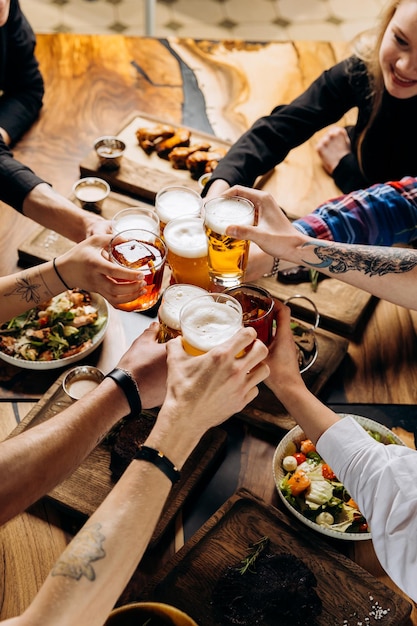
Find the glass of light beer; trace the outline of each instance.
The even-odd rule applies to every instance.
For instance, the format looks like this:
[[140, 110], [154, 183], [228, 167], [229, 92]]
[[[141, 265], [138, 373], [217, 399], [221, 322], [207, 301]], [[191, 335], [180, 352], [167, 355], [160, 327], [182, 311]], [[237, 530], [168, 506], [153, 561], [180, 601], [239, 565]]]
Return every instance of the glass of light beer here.
[[210, 291], [211, 283], [208, 268], [207, 250], [208, 248], [204, 225], [202, 218], [189, 216], [184, 216], [170, 221], [166, 226], [164, 230], [164, 240], [168, 250], [167, 260], [171, 269], [173, 280], [177, 283], [184, 283], [196, 285]]
[[201, 196], [195, 191], [189, 188], [181, 186], [169, 186], [161, 189], [156, 195], [155, 204], [155, 209], [160, 220], [161, 233], [163, 234], [166, 224], [173, 219], [187, 215], [200, 216], [203, 202]]
[[223, 288], [239, 285], [243, 280], [247, 265], [249, 250], [249, 241], [236, 239], [225, 234], [226, 229], [232, 224], [255, 225], [255, 207], [249, 200], [235, 196], [230, 198], [220, 197], [211, 199], [204, 204], [204, 220], [206, 233], [208, 240], [208, 260], [209, 274], [213, 283]]
[[243, 315], [243, 325], [252, 327], [256, 330], [258, 338], [268, 347], [273, 340], [273, 330], [275, 315], [275, 303], [273, 298], [269, 292], [261, 287], [249, 284], [240, 284], [242, 285], [227, 289], [225, 293], [228, 293], [238, 300], [242, 307]]
[[159, 298], [167, 252], [166, 246], [161, 238], [151, 231], [138, 229], [133, 229], [120, 232], [114, 236], [109, 245], [109, 256], [112, 261], [128, 268], [137, 269], [141, 271], [147, 284], [146, 293], [132, 301], [117, 305], [119, 309], [126, 311], [144, 311], [155, 305]]
[[173, 284], [166, 288], [162, 296], [160, 306], [158, 310], [159, 327], [158, 340], [159, 343], [164, 343], [181, 334], [180, 327], [180, 313], [185, 304], [194, 298], [208, 293], [207, 291], [199, 287], [189, 284]]
[[139, 229], [153, 232], [157, 235], [160, 235], [160, 225], [159, 218], [154, 208], [155, 207], [137, 206], [132, 206], [116, 213], [111, 220], [112, 231], [116, 234], [125, 230]]
[[194, 298], [184, 305], [180, 313], [180, 327], [184, 349], [190, 355], [197, 356], [205, 353], [229, 339], [243, 326], [242, 319], [242, 307], [236, 299], [226, 293], [212, 293]]

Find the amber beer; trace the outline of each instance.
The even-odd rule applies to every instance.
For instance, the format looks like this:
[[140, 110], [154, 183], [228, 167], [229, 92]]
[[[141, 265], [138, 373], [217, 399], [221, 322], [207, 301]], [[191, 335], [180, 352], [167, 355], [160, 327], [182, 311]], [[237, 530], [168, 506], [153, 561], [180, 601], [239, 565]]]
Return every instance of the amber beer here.
[[242, 327], [242, 308], [238, 301], [228, 294], [219, 293], [219, 294], [212, 293], [195, 298], [183, 307], [180, 314], [180, 327], [184, 349], [189, 355], [197, 356], [205, 353], [229, 339]]
[[226, 291], [241, 303], [243, 314], [243, 325], [252, 327], [256, 330], [258, 338], [268, 347], [273, 340], [273, 328], [275, 317], [275, 308], [274, 299], [268, 291], [255, 285], [247, 284], [239, 285]]
[[204, 223], [202, 219], [198, 217], [187, 216], [185, 217], [177, 218], [169, 222], [164, 230], [164, 238], [168, 251], [167, 259], [172, 271], [172, 277], [176, 283], [183, 283], [196, 285], [206, 290], [210, 290], [211, 283], [208, 271], [207, 244], [207, 239], [204, 228]]
[[227, 198], [219, 197], [206, 202], [204, 209], [204, 218], [206, 233], [208, 240], [208, 264], [211, 281], [216, 285], [226, 288], [240, 284], [243, 280], [247, 265], [249, 250], [249, 241], [236, 239], [225, 234], [227, 227], [233, 224], [246, 225], [255, 225], [255, 208], [252, 202], [244, 198], [236, 197]]
[[161, 233], [163, 234], [166, 224], [175, 218], [190, 215], [196, 217], [200, 216], [203, 201], [200, 195], [195, 191], [189, 188], [180, 186], [170, 186], [162, 189], [157, 193], [155, 201], [155, 209], [160, 220]]
[[146, 293], [132, 301], [116, 305], [120, 309], [126, 311], [144, 311], [154, 306], [159, 299], [167, 251], [166, 247], [162, 239], [150, 231], [134, 229], [121, 232], [115, 235], [110, 243], [109, 250], [110, 259], [114, 262], [125, 267], [140, 270], [147, 284]]
[[199, 287], [188, 284], [174, 284], [167, 287], [163, 294], [158, 312], [159, 328], [158, 339], [159, 343], [164, 343], [181, 334], [180, 327], [180, 313], [182, 309], [190, 300], [199, 296], [207, 294], [207, 291]]

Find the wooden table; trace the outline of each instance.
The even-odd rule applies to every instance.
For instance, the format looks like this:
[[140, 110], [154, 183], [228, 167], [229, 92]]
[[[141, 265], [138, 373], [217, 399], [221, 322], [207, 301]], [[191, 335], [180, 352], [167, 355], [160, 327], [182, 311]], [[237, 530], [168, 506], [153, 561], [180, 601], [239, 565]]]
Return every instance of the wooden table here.
[[[60, 34], [39, 36], [37, 52], [46, 84], [45, 107], [39, 120], [15, 149], [15, 155], [67, 196], [79, 173], [78, 166], [99, 135], [116, 132], [131, 112], [139, 110], [177, 124], [183, 122], [205, 131], [212, 130], [224, 139], [234, 140], [258, 117], [269, 112], [277, 103], [289, 101], [303, 89], [324, 69], [346, 54], [346, 45], [314, 42], [249, 44], [238, 42], [215, 43], [174, 40], [165, 41], [118, 36], [80, 36]], [[417, 404], [417, 313], [380, 301], [370, 310], [364, 329], [351, 339], [347, 358], [327, 386], [323, 397], [350, 403], [386, 403], [412, 405]], [[36, 592], [68, 539], [63, 519], [50, 507], [42, 503], [35, 506], [36, 511], [20, 515], [0, 530], [3, 588], [0, 615], [3, 619], [21, 612]], [[319, 165], [312, 140], [292, 153], [270, 185], [273, 192], [293, 214], [305, 214], [320, 202], [339, 193]], [[241, 422], [237, 486], [245, 486], [270, 503], [278, 504], [270, 469], [272, 457], [278, 438]], [[36, 226], [6, 206], [2, 206], [0, 239], [3, 252], [0, 267], [2, 274], [17, 271], [17, 247]], [[0, 434], [4, 438], [34, 404], [1, 394], [4, 399], [0, 404]], [[349, 550], [352, 558], [389, 585], [394, 586], [381, 571], [369, 542], [359, 542]], [[205, 100], [205, 110], [196, 107], [192, 94], [183, 88], [183, 64], [197, 81]], [[103, 357], [113, 364], [124, 343], [108, 345]], [[171, 534], [160, 548], [161, 563], [173, 550], [175, 543]], [[145, 559], [142, 572], [145, 581], [151, 569]], [[408, 432], [400, 432], [412, 447], [415, 443]], [[122, 323], [119, 332], [129, 341]], [[417, 624], [415, 610], [410, 623]]]

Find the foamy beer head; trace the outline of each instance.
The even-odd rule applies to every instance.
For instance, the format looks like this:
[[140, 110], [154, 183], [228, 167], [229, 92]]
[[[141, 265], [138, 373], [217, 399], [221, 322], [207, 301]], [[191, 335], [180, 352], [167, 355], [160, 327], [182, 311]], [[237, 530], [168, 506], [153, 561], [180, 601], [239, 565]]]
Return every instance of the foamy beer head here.
[[226, 294], [216, 294], [212, 293], [195, 298], [188, 303], [182, 308], [180, 316], [180, 326], [184, 349], [191, 355], [200, 355], [221, 344], [234, 335], [242, 326], [242, 309], [240, 304], [232, 297]]
[[187, 215], [200, 216], [203, 201], [200, 195], [195, 191], [186, 187], [178, 186], [170, 186], [162, 189], [157, 193], [155, 201], [155, 208], [160, 220], [161, 232], [163, 232], [166, 224], [173, 219]]
[[209, 290], [211, 285], [208, 271], [207, 254], [208, 244], [203, 221], [200, 217], [184, 216], [186, 217], [177, 218], [169, 222], [164, 229], [164, 238], [168, 251], [168, 262], [171, 268], [173, 278], [176, 283], [186, 283], [196, 285], [204, 289]]
[[249, 249], [249, 241], [235, 239], [225, 234], [227, 227], [233, 224], [250, 225], [255, 225], [255, 208], [252, 202], [244, 198], [236, 197], [227, 198], [219, 197], [206, 202], [204, 209], [204, 218], [206, 233], [208, 240], [208, 259], [209, 275], [214, 284], [224, 287], [231, 287], [241, 283], [243, 279], [247, 264]]
[[159, 322], [160, 326], [158, 336], [158, 342], [163, 343], [181, 334], [180, 329], [180, 313], [183, 307], [192, 299], [208, 293], [205, 289], [189, 284], [175, 284], [169, 286], [164, 292], [161, 300], [161, 304], [158, 311]]
[[151, 231], [158, 235], [160, 234], [160, 227], [159, 218], [154, 208], [152, 207], [136, 206], [124, 209], [116, 213], [112, 219], [111, 224], [113, 233], [117, 234], [125, 230], [140, 229]]

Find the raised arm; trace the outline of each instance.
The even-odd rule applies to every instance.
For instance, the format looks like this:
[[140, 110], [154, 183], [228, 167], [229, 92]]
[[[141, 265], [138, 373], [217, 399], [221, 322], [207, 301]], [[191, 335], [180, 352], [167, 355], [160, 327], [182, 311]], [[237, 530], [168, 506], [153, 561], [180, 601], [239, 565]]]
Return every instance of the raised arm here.
[[[133, 460], [112, 491], [59, 558], [32, 604], [22, 616], [5, 622], [5, 624], [39, 626], [101, 626], [133, 573], [149, 542], [172, 484], [170, 478], [158, 467], [144, 460]], [[167, 343], [168, 363], [167, 396], [154, 427], [145, 444], [162, 452], [180, 472], [184, 463], [204, 433], [241, 409], [257, 395], [257, 385], [269, 374], [269, 368], [260, 361], [266, 357], [267, 349], [255, 337], [254, 329], [244, 329], [223, 345], [199, 357], [190, 357], [183, 351], [180, 338]], [[244, 348], [248, 349], [243, 358], [237, 360], [234, 356]]]
[[301, 233], [293, 226], [270, 194], [237, 186], [228, 191], [225, 195], [238, 195], [251, 199], [259, 211], [261, 221], [258, 227], [231, 226], [227, 231], [232, 237], [247, 238], [254, 242], [265, 252], [273, 257], [277, 257], [298, 265], [304, 265], [369, 292], [374, 295], [405, 307], [417, 310], [417, 291], [415, 287], [417, 278], [417, 250], [405, 248], [396, 248], [338, 243], [315, 239]]

